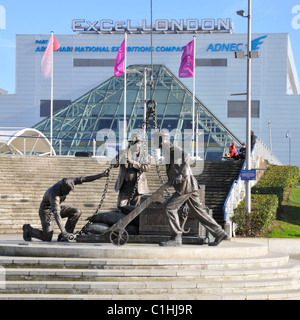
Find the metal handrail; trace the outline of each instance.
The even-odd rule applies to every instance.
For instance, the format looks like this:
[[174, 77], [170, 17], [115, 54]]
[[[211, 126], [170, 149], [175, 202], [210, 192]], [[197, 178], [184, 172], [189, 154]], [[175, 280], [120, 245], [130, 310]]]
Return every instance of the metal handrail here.
[[[234, 181], [229, 192], [225, 202], [223, 206], [223, 211], [225, 224], [225, 228], [228, 228], [227, 232], [231, 238], [233, 230], [231, 219], [234, 214], [234, 210], [240, 202], [244, 199], [245, 195], [245, 184], [243, 180], [241, 180], [241, 172], [245, 170], [246, 164], [246, 160], [243, 165], [240, 173], [238, 179]], [[261, 140], [258, 137], [254, 146], [251, 153], [251, 161], [253, 169], [258, 169], [256, 164], [260, 157], [272, 164], [283, 165], [277, 158]], [[252, 181], [252, 186], [257, 182]]]

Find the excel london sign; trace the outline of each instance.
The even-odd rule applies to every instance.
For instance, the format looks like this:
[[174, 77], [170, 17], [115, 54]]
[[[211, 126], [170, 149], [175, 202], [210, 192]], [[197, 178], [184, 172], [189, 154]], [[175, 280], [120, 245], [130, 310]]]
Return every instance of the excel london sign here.
[[[153, 24], [153, 32], [213, 32], [211, 31], [219, 32], [230, 32], [232, 29], [232, 21], [228, 18], [224, 20], [219, 18], [220, 19], [204, 19], [200, 20], [196, 19], [182, 19], [178, 20], [172, 19], [171, 20], [165, 19], [157, 19]], [[79, 33], [94, 33], [129, 32], [136, 33], [151, 32], [151, 27], [147, 24], [146, 20], [138, 21], [134, 23], [130, 20], [122, 21], [116, 21], [108, 19], [93, 21], [94, 20], [89, 21], [84, 19], [74, 19], [72, 22], [72, 31]]]

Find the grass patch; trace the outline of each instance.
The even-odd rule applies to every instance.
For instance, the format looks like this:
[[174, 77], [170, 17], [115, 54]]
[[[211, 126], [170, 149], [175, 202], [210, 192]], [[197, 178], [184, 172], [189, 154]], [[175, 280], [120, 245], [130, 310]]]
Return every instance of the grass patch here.
[[283, 221], [279, 221], [279, 225], [274, 228], [271, 232], [266, 235], [267, 238], [299, 238], [300, 236], [300, 226], [289, 223]]
[[271, 231], [265, 237], [272, 238], [300, 238], [300, 188], [292, 188], [289, 193], [288, 199], [283, 204], [280, 211], [279, 215], [278, 220], [276, 220]]
[[300, 209], [300, 188], [295, 188], [291, 189], [289, 196], [288, 204], [295, 207], [299, 207]]

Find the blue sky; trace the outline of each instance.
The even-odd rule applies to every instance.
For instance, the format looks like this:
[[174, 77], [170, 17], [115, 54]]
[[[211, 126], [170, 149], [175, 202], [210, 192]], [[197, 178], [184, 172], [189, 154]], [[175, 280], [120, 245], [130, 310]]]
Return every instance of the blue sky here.
[[[145, 19], [150, 22], [150, 0], [131, 0], [123, 1], [119, 0], [109, 1], [99, 0], [95, 1], [59, 0], [44, 1], [36, 0], [0, 0], [0, 9], [5, 7], [6, 19], [5, 29], [1, 29], [1, 13], [0, 20], [0, 88], [7, 90], [10, 94], [15, 92], [15, 34], [49, 34], [52, 30], [57, 34], [72, 34], [71, 23], [72, 19], [85, 19], [94, 21], [103, 19], [122, 20], [140, 20]], [[187, 19], [220, 18], [224, 19], [230, 18], [234, 21], [234, 33], [247, 33], [247, 20], [236, 15], [237, 10], [244, 9], [247, 14], [248, 0], [213, 0], [209, 1], [197, 0], [184, 1], [180, 0], [153, 0], [153, 19]], [[300, 73], [300, 0], [252, 0], [252, 33], [289, 33], [299, 76]], [[294, 7], [296, 13], [292, 13]]]

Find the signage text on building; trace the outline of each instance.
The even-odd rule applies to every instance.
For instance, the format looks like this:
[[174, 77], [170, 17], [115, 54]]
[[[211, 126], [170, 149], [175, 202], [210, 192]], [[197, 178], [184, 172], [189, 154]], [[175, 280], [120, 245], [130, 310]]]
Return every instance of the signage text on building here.
[[[208, 52], [212, 52], [229, 51], [233, 52], [246, 50], [247, 44], [239, 43], [210, 43], [206, 50]], [[259, 37], [252, 40], [251, 45], [251, 50], [254, 51], [259, 50], [261, 45], [264, 43], [263, 39], [267, 38], [267, 34], [263, 36]]]
[[[119, 46], [83, 46], [61, 46], [56, 52], [92, 52], [97, 53], [108, 52], [112, 52], [117, 53], [119, 49]], [[127, 46], [127, 52], [135, 52], [139, 53], [146, 52], [158, 52], [162, 53], [183, 52], [183, 46], [174, 46], [162, 45], [160, 46]], [[48, 40], [36, 40], [35, 43], [39, 45], [35, 50], [37, 52], [46, 52]]]
[[[210, 32], [208, 31], [229, 32], [232, 30], [232, 24], [231, 19], [228, 18], [224, 20], [220, 18], [216, 19], [201, 19], [203, 20], [195, 19], [180, 19], [179, 21], [174, 19], [169, 20], [167, 19], [157, 19], [153, 25], [153, 31], [158, 32]], [[80, 33], [94, 33], [117, 32], [151, 32], [151, 26], [147, 25], [146, 19], [136, 22], [134, 26], [131, 20], [121, 21], [116, 21], [109, 19], [105, 19], [97, 21], [90, 21], [83, 19], [74, 19], [72, 22], [72, 31]]]

